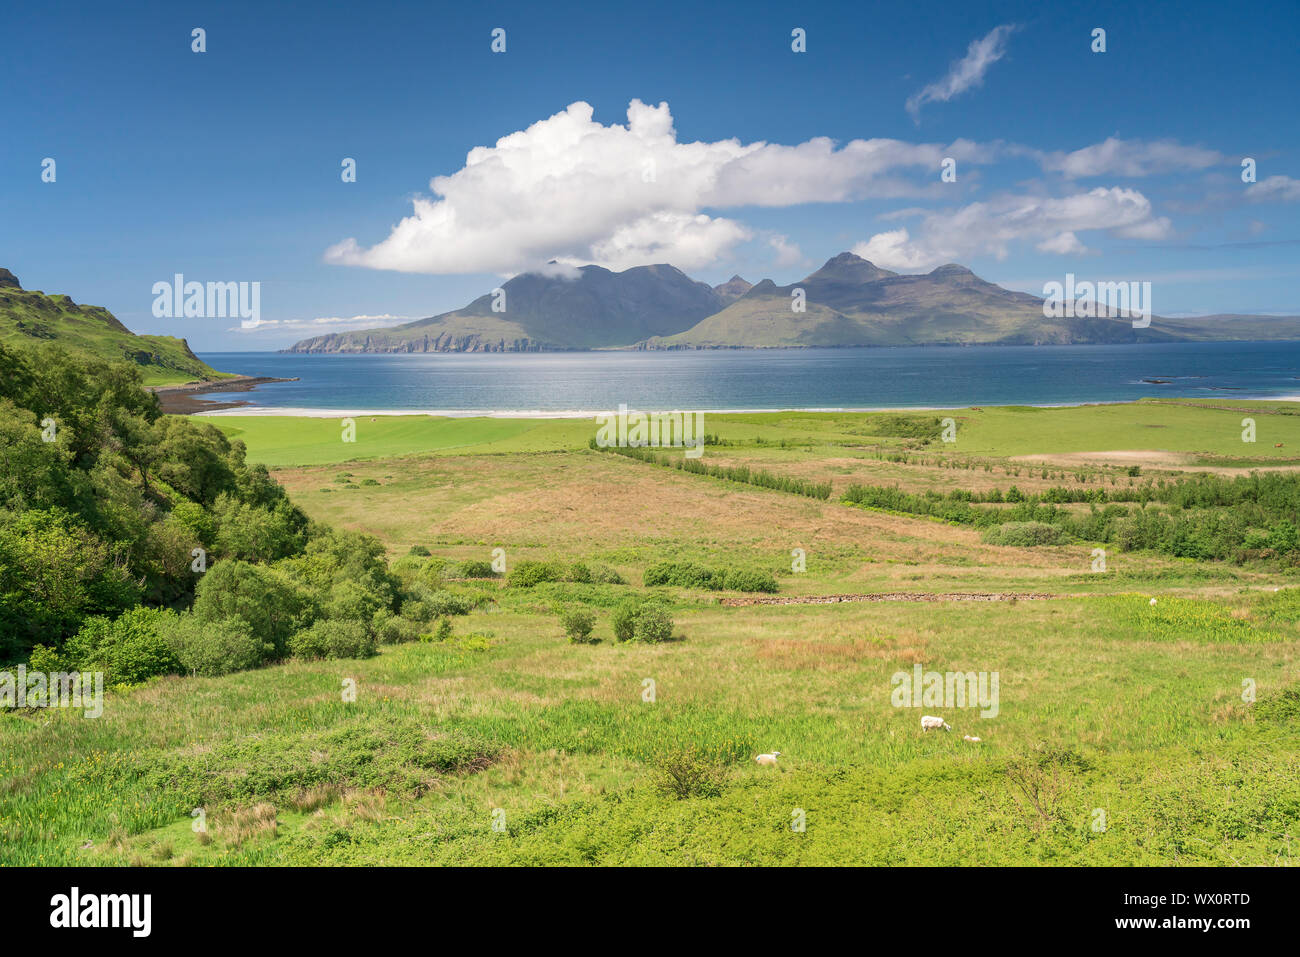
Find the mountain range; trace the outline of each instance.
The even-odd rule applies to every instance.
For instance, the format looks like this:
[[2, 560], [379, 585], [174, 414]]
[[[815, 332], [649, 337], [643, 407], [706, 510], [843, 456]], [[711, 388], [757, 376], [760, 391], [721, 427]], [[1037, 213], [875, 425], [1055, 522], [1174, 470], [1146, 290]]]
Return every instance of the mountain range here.
[[344, 353], [550, 351], [625, 348], [648, 350], [683, 349], [1007, 344], [1026, 345], [1215, 340], [1300, 339], [1300, 317], [1222, 315], [1189, 319], [1152, 318], [1150, 325], [1139, 329], [1126, 317], [1045, 318], [1042, 298], [1001, 288], [957, 264], [944, 264], [925, 274], [898, 274], [845, 251], [800, 281], [781, 287], [768, 278], [752, 285], [738, 275], [712, 288], [668, 264], [640, 266], [617, 272], [593, 265], [570, 270], [553, 265], [544, 272], [520, 274], [461, 309], [397, 326], [326, 335], [302, 340], [285, 351]]

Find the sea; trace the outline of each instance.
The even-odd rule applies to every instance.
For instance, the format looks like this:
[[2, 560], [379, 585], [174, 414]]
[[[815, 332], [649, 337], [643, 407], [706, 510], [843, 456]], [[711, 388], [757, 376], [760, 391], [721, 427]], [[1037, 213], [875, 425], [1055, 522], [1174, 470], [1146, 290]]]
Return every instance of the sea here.
[[297, 380], [262, 384], [246, 392], [206, 393], [202, 398], [248, 403], [218, 414], [426, 413], [451, 415], [586, 416], [626, 407], [643, 411], [855, 410], [1013, 405], [1055, 406], [1133, 401], [1142, 397], [1176, 397], [1200, 399], [1300, 399], [1300, 342], [1216, 342], [1071, 346], [991, 346], [633, 352], [366, 354], [355, 355], [260, 352], [203, 353], [200, 358], [221, 371]]

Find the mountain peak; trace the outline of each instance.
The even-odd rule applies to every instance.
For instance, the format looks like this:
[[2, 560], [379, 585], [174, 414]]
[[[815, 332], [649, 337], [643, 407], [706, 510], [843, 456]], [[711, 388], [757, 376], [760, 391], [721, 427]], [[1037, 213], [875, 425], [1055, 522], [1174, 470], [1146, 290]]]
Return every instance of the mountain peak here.
[[16, 276], [7, 268], [0, 267], [0, 288], [11, 288], [20, 289], [22, 288]]
[[752, 289], [754, 285], [743, 279], [738, 273], [726, 282], [713, 287], [713, 291], [719, 295], [726, 302], [730, 302], [741, 297]]
[[929, 275], [934, 276], [952, 276], [956, 277], [963, 276], [974, 276], [973, 272], [968, 268], [955, 263], [947, 263], [933, 269]]
[[851, 252], [843, 252], [828, 260], [823, 267], [804, 279], [803, 282], [820, 281], [866, 283], [897, 275], [896, 273], [882, 269]]

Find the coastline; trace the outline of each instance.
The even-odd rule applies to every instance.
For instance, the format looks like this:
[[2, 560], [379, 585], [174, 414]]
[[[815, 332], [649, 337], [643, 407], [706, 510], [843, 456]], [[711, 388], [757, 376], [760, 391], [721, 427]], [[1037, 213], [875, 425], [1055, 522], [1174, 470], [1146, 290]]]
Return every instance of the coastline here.
[[299, 377], [285, 378], [281, 377], [236, 375], [230, 378], [208, 382], [195, 382], [172, 385], [148, 387], [158, 398], [164, 414], [178, 414], [187, 415], [228, 410], [252, 405], [248, 400], [216, 400], [195, 398], [205, 393], [218, 392], [247, 392], [262, 384], [277, 382], [298, 381]]
[[[585, 419], [603, 415], [617, 415], [619, 410], [499, 410], [477, 409], [466, 410], [388, 409], [328, 409], [301, 407], [263, 407], [242, 402], [230, 403], [226, 407], [191, 413], [202, 417], [283, 417], [316, 418], [424, 416], [453, 418], [558, 419]], [[744, 408], [688, 410], [676, 409], [631, 409], [627, 411], [650, 412], [678, 411], [706, 415], [772, 414], [779, 413], [855, 413], [948, 411], [956, 409], [997, 408], [1019, 406], [1048, 409], [1131, 404], [1142, 399], [1123, 399], [1057, 403], [983, 403], [979, 406], [897, 406]], [[1235, 400], [1245, 402], [1300, 402], [1300, 394]], [[1162, 398], [1156, 395], [1141, 398]]]

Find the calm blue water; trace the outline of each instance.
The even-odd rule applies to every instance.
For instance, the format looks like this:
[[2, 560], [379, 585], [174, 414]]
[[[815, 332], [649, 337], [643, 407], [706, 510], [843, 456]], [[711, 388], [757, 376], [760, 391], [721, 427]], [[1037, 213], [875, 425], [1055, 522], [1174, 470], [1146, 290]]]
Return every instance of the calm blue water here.
[[[645, 411], [676, 409], [704, 411], [750, 409], [947, 407], [1017, 404], [1041, 405], [1120, 401], [1158, 395], [1211, 398], [1256, 398], [1300, 395], [1300, 342], [1025, 347], [917, 348], [523, 354], [307, 355], [271, 353], [205, 353], [202, 358], [218, 369], [255, 376], [300, 377], [301, 381], [263, 385], [246, 393], [210, 394], [211, 398], [243, 399], [261, 407], [346, 410], [593, 412], [614, 409], [621, 403]], [[1169, 384], [1148, 384], [1142, 379], [1169, 379]]]

